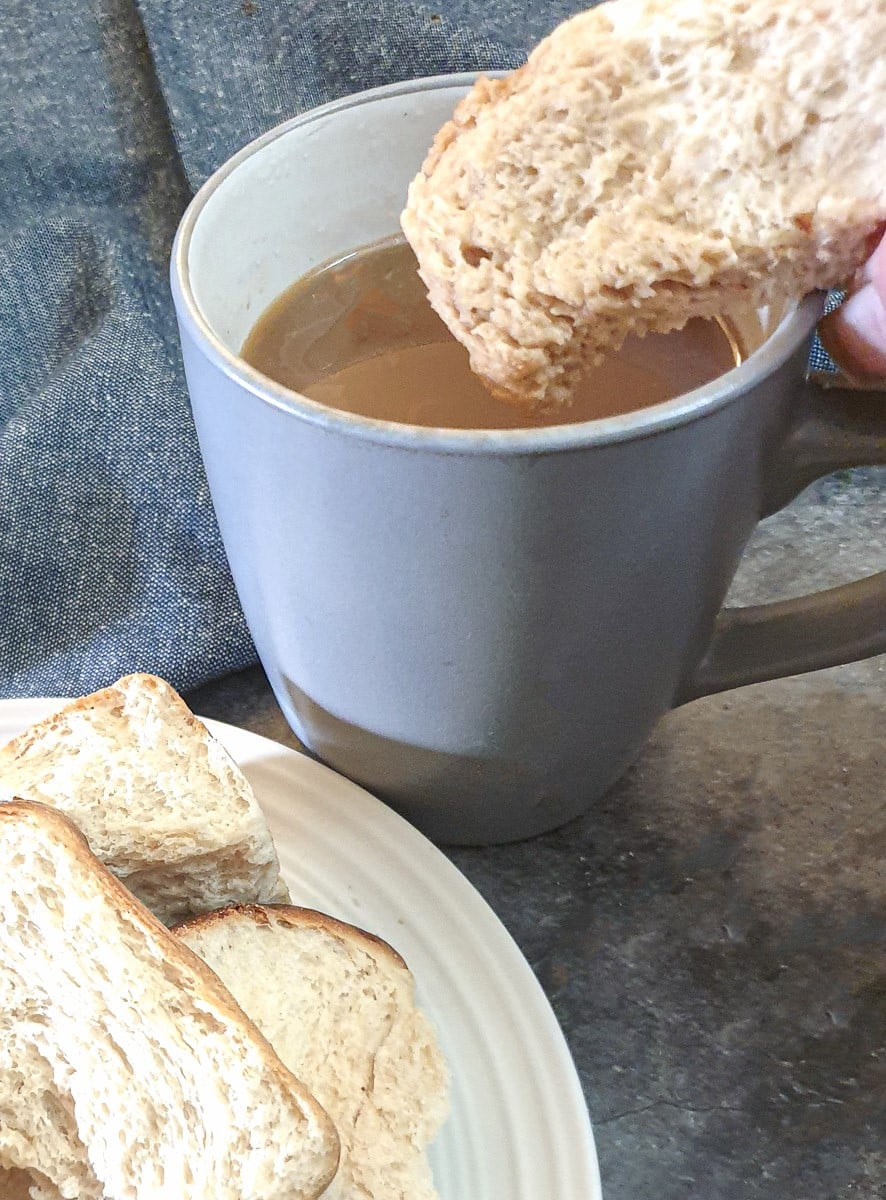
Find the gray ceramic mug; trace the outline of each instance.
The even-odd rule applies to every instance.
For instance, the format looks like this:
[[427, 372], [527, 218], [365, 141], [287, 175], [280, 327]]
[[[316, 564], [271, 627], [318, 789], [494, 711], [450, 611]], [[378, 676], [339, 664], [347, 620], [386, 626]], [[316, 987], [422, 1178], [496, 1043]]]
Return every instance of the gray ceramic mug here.
[[190, 394], [209, 483], [236, 585], [261, 659], [283, 711], [298, 737], [323, 760], [387, 800], [438, 841], [481, 843], [531, 836], [581, 813], [620, 776], [666, 710], [705, 693], [857, 659], [886, 650], [886, 574], [792, 601], [726, 612], [720, 609], [744, 546], [761, 516], [783, 504], [813, 478], [840, 466], [886, 462], [886, 407], [869, 395], [818, 392], [804, 381], [809, 343], [823, 303], [814, 295], [783, 317], [756, 352], [734, 370], [691, 394], [626, 416], [541, 430], [447, 431], [396, 425], [330, 410], [273, 384], [237, 358], [242, 341], [262, 309], [298, 276], [334, 256], [395, 232], [408, 181], [471, 78], [460, 76], [404, 83], [345, 99], [298, 117], [247, 146], [207, 182], [184, 215], [174, 250], [172, 280]]

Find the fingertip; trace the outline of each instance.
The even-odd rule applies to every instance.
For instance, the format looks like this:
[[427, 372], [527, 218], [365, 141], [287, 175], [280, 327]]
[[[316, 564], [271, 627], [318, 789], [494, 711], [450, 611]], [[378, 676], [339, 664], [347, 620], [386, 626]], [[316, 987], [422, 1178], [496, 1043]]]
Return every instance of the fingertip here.
[[867, 282], [820, 322], [818, 330], [820, 339], [825, 349], [841, 369], [850, 377], [863, 379], [878, 378], [886, 379], [886, 287], [881, 294], [879, 283], [881, 275], [886, 286], [886, 251], [882, 257], [883, 266], [875, 268], [877, 281]]

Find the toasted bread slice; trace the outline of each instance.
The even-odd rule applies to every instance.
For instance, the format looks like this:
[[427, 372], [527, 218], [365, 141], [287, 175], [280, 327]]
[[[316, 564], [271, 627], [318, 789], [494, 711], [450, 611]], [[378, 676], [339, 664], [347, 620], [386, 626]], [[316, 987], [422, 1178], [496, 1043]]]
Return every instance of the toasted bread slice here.
[[338, 1164], [338, 1139], [330, 1119], [311, 1094], [283, 1064], [205, 963], [164, 928], [90, 852], [85, 840], [65, 816], [40, 804], [13, 801], [0, 806], [0, 1015], [0, 1168], [34, 1171], [53, 1186], [33, 1194], [85, 1200], [312, 1200], [329, 1185]]
[[886, 1], [863, 0], [611, 0], [562, 24], [534, 50], [526, 65], [502, 80], [480, 79], [438, 135], [410, 191], [402, 222], [435, 309], [470, 353], [472, 367], [495, 392], [544, 411], [567, 404], [582, 371], [634, 334], [679, 329], [688, 321], [785, 301], [847, 280], [869, 251], [869, 238], [886, 217]]
[[271, 836], [248, 781], [223, 749], [170, 686], [156, 677], [136, 673], [73, 703], [33, 727], [0, 749], [0, 800], [18, 796], [48, 804], [67, 814], [84, 833], [94, 853], [167, 925], [235, 901], [279, 901], [288, 899]]
[[413, 978], [401, 957], [386, 943], [354, 927], [314, 911], [291, 907], [241, 906], [197, 919], [175, 931], [219, 976], [276, 1049], [285, 1064], [304, 1081], [333, 1118], [342, 1140], [341, 1168], [328, 1194], [338, 1200], [432, 1200], [436, 1196], [426, 1151], [444, 1119], [448, 1106], [448, 1073], [432, 1026], [415, 1004]]

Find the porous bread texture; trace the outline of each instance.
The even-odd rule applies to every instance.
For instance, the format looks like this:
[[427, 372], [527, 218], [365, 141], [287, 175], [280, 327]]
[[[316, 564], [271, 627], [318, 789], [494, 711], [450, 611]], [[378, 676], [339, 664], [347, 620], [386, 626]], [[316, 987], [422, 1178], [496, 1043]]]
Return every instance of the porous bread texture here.
[[448, 1111], [448, 1072], [432, 1026], [415, 1004], [413, 977], [399, 955], [384, 942], [356, 928], [316, 912], [292, 907], [246, 906], [199, 918], [175, 931], [216, 972], [276, 1049], [284, 1063], [305, 1082], [336, 1123], [342, 1146], [340, 1170], [325, 1197], [337, 1200], [434, 1200], [436, 1195], [426, 1151]]
[[566, 405], [583, 369], [619, 347], [628, 335], [681, 328], [691, 317], [725, 315], [839, 285], [862, 263], [871, 233], [886, 219], [886, 0], [611, 0], [562, 24], [532, 52], [526, 65], [502, 80], [480, 79], [441, 130], [410, 190], [401, 222], [434, 308], [469, 351], [472, 367], [496, 393], [544, 410]]
[[18, 796], [54, 806], [70, 817], [85, 835], [94, 853], [167, 925], [236, 901], [284, 901], [289, 899], [269, 830], [248, 781], [218, 742], [166, 682], [152, 675], [134, 674], [73, 703], [35, 725], [0, 749], [0, 801]]
[[328, 1186], [338, 1163], [338, 1137], [325, 1111], [284, 1065], [207, 966], [165, 928], [91, 854], [83, 837], [62, 814], [39, 804], [13, 801], [0, 806], [0, 989], [0, 1168], [33, 1170], [51, 1182], [49, 1190], [34, 1184], [33, 1196], [87, 1200], [312, 1200]]

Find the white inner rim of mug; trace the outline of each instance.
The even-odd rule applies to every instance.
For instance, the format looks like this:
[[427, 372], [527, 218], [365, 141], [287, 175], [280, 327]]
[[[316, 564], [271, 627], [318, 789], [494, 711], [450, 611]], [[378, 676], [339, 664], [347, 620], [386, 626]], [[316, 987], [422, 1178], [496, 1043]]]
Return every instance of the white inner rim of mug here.
[[[456, 93], [442, 105], [443, 121], [476, 76], [461, 74], [408, 81], [362, 92], [309, 111], [277, 126], [242, 149], [209, 178], [192, 200], [180, 224], [173, 249], [171, 279], [180, 322], [187, 326], [205, 354], [222, 370], [259, 399], [304, 420], [356, 436], [406, 447], [462, 453], [481, 452], [539, 453], [638, 438], [702, 417], [748, 391], [784, 363], [809, 337], [823, 310], [824, 296], [816, 293], [792, 307], [767, 340], [738, 366], [701, 387], [673, 399], [618, 416], [578, 423], [527, 429], [495, 430], [441, 429], [390, 422], [332, 409], [278, 384], [245, 363], [218, 334], [196, 298], [190, 253], [208, 204], [239, 169], [294, 130], [310, 136], [312, 126], [341, 114], [351, 114], [367, 105], [450, 90]], [[357, 248], [360, 238], [350, 244], [335, 247], [342, 254]], [[443, 122], [437, 118], [422, 146], [429, 146], [434, 127]], [[401, 106], [399, 116], [408, 120], [410, 113]], [[414, 175], [421, 158], [408, 168]], [[331, 257], [320, 253], [317, 263]]]

